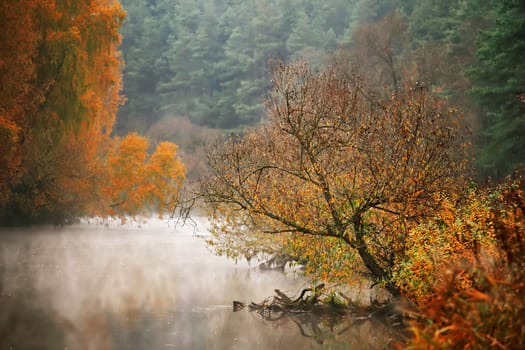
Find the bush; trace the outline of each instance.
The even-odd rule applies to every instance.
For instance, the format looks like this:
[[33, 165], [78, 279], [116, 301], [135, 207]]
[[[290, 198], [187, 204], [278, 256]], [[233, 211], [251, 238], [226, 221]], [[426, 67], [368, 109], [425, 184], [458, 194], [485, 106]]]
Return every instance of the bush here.
[[[525, 206], [524, 194], [515, 181], [508, 183], [486, 192], [478, 200], [491, 210], [482, 212], [487, 216], [475, 224], [487, 226], [483, 232], [493, 236], [496, 249], [489, 255], [483, 253], [479, 246], [473, 247], [474, 259], [464, 258], [456, 258], [456, 262], [449, 265], [445, 278], [435, 287], [435, 293], [421, 310], [422, 319], [412, 324], [414, 336], [407, 348], [416, 349], [525, 349], [525, 307], [523, 301], [525, 293]], [[473, 228], [466, 235], [473, 235]], [[468, 285], [464, 284], [465, 279], [469, 281]], [[463, 220], [460, 215], [456, 220]]]

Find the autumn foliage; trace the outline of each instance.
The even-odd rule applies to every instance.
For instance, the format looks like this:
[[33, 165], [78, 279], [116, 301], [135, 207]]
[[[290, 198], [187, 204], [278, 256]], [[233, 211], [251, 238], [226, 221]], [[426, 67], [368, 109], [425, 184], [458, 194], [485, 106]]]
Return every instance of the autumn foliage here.
[[211, 205], [213, 238], [211, 243], [217, 251], [236, 258], [243, 255], [250, 259], [259, 253], [275, 256], [278, 252], [301, 264], [306, 274], [315, 279], [356, 285], [355, 281], [364, 277], [373, 284], [383, 286], [394, 296], [405, 296], [420, 308], [410, 310], [412, 338], [399, 346], [417, 349], [521, 349], [525, 347], [524, 295], [525, 291], [525, 198], [519, 175], [501, 185], [484, 188], [467, 181], [468, 142], [459, 121], [460, 114], [432, 96], [423, 86], [403, 88], [386, 99], [377, 97], [356, 77], [331, 69], [313, 73], [303, 61], [288, 65], [279, 64], [273, 77], [274, 88], [267, 103], [268, 121], [256, 128], [213, 145], [209, 153], [210, 174], [199, 183], [195, 193]]
[[218, 221], [217, 232], [230, 233], [237, 231], [289, 234], [299, 237], [327, 237], [338, 240], [353, 252], [347, 256], [351, 266], [358, 264], [371, 280], [383, 285], [394, 294], [400, 293], [392, 278], [393, 266], [405, 255], [407, 229], [439, 204], [438, 194], [452, 192], [462, 186], [467, 146], [458, 121], [459, 113], [452, 109], [443, 109], [427, 91], [414, 87], [409, 87], [385, 99], [375, 96], [357, 76], [341, 76], [334, 67], [314, 74], [306, 62], [297, 62], [289, 65], [278, 63], [274, 66], [273, 91], [267, 103], [268, 121], [259, 127], [211, 147], [209, 161], [212, 175], [202, 181], [197, 191], [209, 203], [215, 206]]
[[[117, 0], [83, 0], [79, 1], [59, 0], [41, 1], [23, 0], [19, 1], [3, 1], [0, 5], [0, 20], [3, 32], [0, 38], [0, 165], [0, 221], [5, 222], [52, 220], [58, 222], [80, 215], [97, 213], [108, 214], [110, 209], [103, 207], [104, 199], [98, 188], [107, 182], [109, 164], [106, 155], [115, 141], [110, 136], [117, 109], [121, 101], [121, 60], [117, 47], [120, 42], [119, 28], [125, 15]], [[168, 152], [175, 162], [175, 147], [167, 151], [163, 145], [159, 154]]]
[[[422, 280], [420, 275], [408, 278], [430, 284], [425, 289], [428, 299], [421, 309], [421, 320], [412, 324], [414, 336], [408, 347], [415, 349], [523, 349], [525, 345], [525, 309], [524, 305], [525, 285], [525, 199], [523, 191], [519, 186], [519, 180], [509, 182], [491, 189], [477, 192], [455, 215], [456, 226], [450, 222], [444, 223], [445, 227], [438, 231], [442, 240], [450, 240], [449, 255], [439, 255], [443, 250], [443, 244], [437, 247], [437, 253], [432, 260], [426, 259], [431, 268], [427, 275], [432, 277], [434, 281]], [[462, 236], [459, 244], [457, 236]], [[439, 269], [443, 273], [436, 273]]]
[[[480, 259], [486, 262], [487, 258], [494, 259], [497, 255], [497, 250], [491, 214], [491, 205], [487, 197], [487, 194], [473, 188], [467, 189], [460, 199], [457, 194], [440, 198], [440, 208], [435, 211], [433, 216], [409, 231], [407, 242], [407, 255], [398, 265], [394, 274], [398, 285], [400, 285], [404, 293], [420, 304], [425, 303], [432, 299], [436, 292], [436, 288], [444, 281], [449, 279], [450, 263], [470, 265]], [[455, 282], [462, 288], [469, 288], [472, 284], [472, 280], [466, 275], [461, 273], [455, 276]]]
[[108, 214], [115, 215], [131, 214], [132, 215], [141, 214], [144, 209], [155, 210], [160, 216], [165, 212], [171, 212], [176, 201], [184, 176], [184, 167], [180, 162], [175, 160], [176, 150], [176, 145], [168, 142], [162, 142], [158, 144], [155, 151], [152, 155], [148, 155], [148, 140], [132, 132], [121, 140], [117, 140], [108, 152], [105, 177], [108, 182], [100, 185], [101, 196], [106, 202], [104, 208], [111, 208]]

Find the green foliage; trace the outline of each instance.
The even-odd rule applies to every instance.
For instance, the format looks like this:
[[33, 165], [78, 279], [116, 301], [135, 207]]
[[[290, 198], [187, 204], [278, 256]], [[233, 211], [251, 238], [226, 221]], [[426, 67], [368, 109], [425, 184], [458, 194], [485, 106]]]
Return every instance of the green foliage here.
[[435, 43], [444, 42], [450, 42], [453, 36], [457, 34], [457, 29], [461, 19], [454, 15], [458, 7], [458, 1], [446, 1], [424, 0], [417, 3], [410, 15], [409, 20], [411, 33], [414, 39], [414, 44], [424, 45], [429, 42]]
[[128, 100], [121, 108], [118, 114], [116, 130], [119, 134], [124, 134], [128, 130], [143, 130], [159, 119], [158, 110], [162, 105], [161, 101], [170, 98], [170, 90], [164, 86], [169, 83], [168, 78], [171, 74], [169, 70], [165, 49], [172, 30], [170, 16], [174, 11], [167, 1], [146, 2], [142, 1], [121, 1], [127, 13], [121, 29], [123, 39], [121, 47], [125, 64], [123, 77], [124, 85], [123, 93]]
[[[116, 132], [122, 134], [129, 130], [145, 131], [164, 117], [182, 116], [199, 125], [224, 129], [240, 129], [258, 123], [264, 115], [262, 102], [269, 90], [268, 58], [296, 59], [305, 58], [316, 68], [332, 61], [334, 50], [348, 49], [357, 50], [361, 57], [348, 63], [370, 71], [365, 76], [374, 78], [379, 91], [389, 76], [399, 84], [418, 81], [439, 93], [442, 98], [466, 111], [466, 122], [474, 125], [481, 176], [502, 177], [523, 160], [523, 105], [517, 97], [524, 92], [523, 61], [523, 4], [515, 1], [467, 0], [463, 1], [413, 0], [332, 0], [320, 3], [312, 0], [227, 1], [223, 0], [160, 0], [154, 1], [122, 0], [128, 15], [122, 27], [123, 38], [122, 49], [126, 65], [124, 72], [124, 95], [129, 99], [119, 112]], [[390, 32], [384, 20], [395, 11], [406, 29], [402, 41], [392, 42], [390, 47], [378, 47]], [[376, 30], [370, 37], [380, 40], [357, 40], [355, 35], [371, 29]], [[393, 55], [385, 55], [377, 49], [388, 49]], [[389, 64], [391, 73], [380, 67]], [[362, 48], [363, 42], [376, 47]]]
[[525, 54], [525, 6], [523, 2], [506, 0], [497, 2], [497, 11], [494, 24], [490, 29], [483, 32], [478, 41], [476, 54], [477, 62], [469, 71], [474, 84], [472, 91], [480, 107], [480, 121], [482, 132], [480, 140], [480, 166], [485, 174], [496, 178], [500, 178], [525, 162], [525, 104], [520, 100], [520, 96], [525, 92], [525, 62], [523, 58]]
[[128, 130], [146, 130], [162, 117], [175, 115], [188, 117], [193, 123], [218, 128], [236, 128], [257, 123], [263, 116], [263, 101], [270, 86], [267, 69], [269, 58], [305, 57], [320, 64], [324, 62], [324, 56], [340, 42], [348, 31], [352, 1], [332, 0], [321, 5], [311, 0], [280, 1], [276, 0], [227, 2], [223, 0], [177, 1], [160, 0], [151, 2], [139, 0], [123, 0], [122, 4], [128, 13], [122, 29], [123, 38], [122, 49], [126, 66], [124, 72], [124, 95], [129, 99], [119, 113], [117, 132], [121, 134]]

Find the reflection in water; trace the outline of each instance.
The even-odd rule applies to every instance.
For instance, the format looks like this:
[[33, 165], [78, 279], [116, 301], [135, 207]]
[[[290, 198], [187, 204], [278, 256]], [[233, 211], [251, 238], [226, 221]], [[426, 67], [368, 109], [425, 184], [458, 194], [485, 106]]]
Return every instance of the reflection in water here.
[[[276, 295], [268, 298], [261, 303], [250, 303], [247, 310], [263, 320], [280, 324], [291, 321], [296, 325], [299, 332], [302, 336], [311, 339], [320, 345], [329, 345], [330, 349], [351, 347], [352, 349], [397, 348], [397, 344], [403, 344], [410, 332], [403, 325], [401, 315], [393, 313], [395, 304], [389, 304], [373, 313], [355, 306], [349, 307], [340, 303], [341, 299], [334, 294], [323, 293], [324, 283], [312, 288], [303, 289], [298, 297], [287, 295], [276, 289]], [[354, 335], [363, 327], [367, 332], [365, 337]], [[234, 310], [240, 311], [244, 309], [244, 305], [238, 302]], [[380, 337], [374, 338], [371, 334], [376, 334]]]
[[329, 349], [345, 348], [350, 344], [357, 344], [356, 348], [382, 348], [387, 340], [369, 323], [342, 333], [330, 332], [323, 339], [323, 347], [319, 345], [318, 340], [302, 336], [293, 320], [285, 319], [278, 322], [265, 322], [246, 312], [232, 313], [231, 300], [260, 300], [272, 294], [274, 287], [293, 294], [305, 285], [300, 278], [275, 272], [260, 272], [244, 262], [238, 263], [214, 256], [207, 250], [203, 241], [195, 236], [192, 227], [174, 228], [163, 222], [157, 221], [142, 226], [106, 227], [85, 223], [60, 229], [49, 227], [0, 231], [0, 349], [255, 349], [280, 349], [294, 347], [300, 349], [321, 349], [330, 344]]

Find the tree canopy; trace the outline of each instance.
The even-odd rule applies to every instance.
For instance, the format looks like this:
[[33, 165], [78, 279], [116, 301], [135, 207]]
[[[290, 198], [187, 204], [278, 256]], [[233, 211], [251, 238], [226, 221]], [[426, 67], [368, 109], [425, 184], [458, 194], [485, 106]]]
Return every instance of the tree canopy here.
[[[353, 249], [374, 280], [383, 284], [394, 294], [399, 293], [391, 279], [391, 269], [404, 254], [406, 227], [416, 222], [438, 205], [440, 195], [456, 191], [464, 182], [468, 142], [463, 141], [458, 111], [441, 107], [427, 91], [418, 87], [408, 88], [385, 99], [374, 96], [357, 77], [339, 74], [335, 67], [315, 74], [305, 62], [277, 64], [273, 76], [273, 89], [267, 103], [268, 121], [238, 137], [233, 137], [211, 149], [209, 156], [211, 175], [200, 183], [197, 193], [218, 210], [219, 230], [226, 234], [246, 228], [271, 233], [287, 233], [338, 238]], [[236, 208], [232, 211], [224, 210], [224, 206]]]
[[321, 3], [301, 0], [285, 1], [275, 0], [234, 2], [221, 0], [177, 1], [160, 0], [154, 1], [122, 0], [128, 15], [121, 30], [124, 37], [122, 51], [127, 64], [124, 70], [124, 93], [128, 102], [120, 109], [116, 130], [121, 135], [128, 131], [145, 131], [164, 118], [184, 117], [201, 126], [238, 131], [256, 124], [265, 117], [263, 102], [270, 89], [268, 58], [306, 59], [316, 66], [323, 66], [337, 58], [360, 68], [360, 74], [367, 80], [374, 80], [378, 89], [407, 80], [417, 81], [429, 87], [442, 98], [465, 112], [465, 123], [470, 123], [474, 132], [479, 179], [489, 176], [501, 179], [522, 163], [523, 154], [519, 136], [522, 132], [523, 108], [516, 96], [523, 96], [523, 79], [520, 58], [523, 54], [522, 5], [514, 1], [469, 0], [465, 1], [331, 0]]
[[516, 167], [525, 165], [525, 105], [520, 98], [525, 92], [525, 63], [523, 59], [525, 52], [525, 3], [517, 1], [498, 1], [496, 9], [495, 22], [493, 26], [481, 33], [476, 46], [476, 60], [468, 72], [473, 82], [473, 93], [480, 108], [479, 117], [482, 132], [479, 141], [481, 147], [480, 158], [480, 165], [486, 173], [496, 178], [508, 173]]
[[[121, 59], [118, 49], [120, 38], [119, 28], [126, 14], [118, 2], [111, 0], [89, 0], [75, 1], [57, 0], [46, 2], [26, 0], [2, 2], [0, 6], [0, 21], [6, 30], [0, 37], [0, 157], [0, 223], [10, 223], [40, 221], [59, 222], [82, 215], [109, 215], [111, 207], [105, 205], [105, 193], [100, 191], [108, 176], [108, 168], [115, 169], [107, 155], [116, 140], [112, 140], [111, 133], [118, 107], [121, 101]], [[168, 176], [178, 183], [184, 172], [180, 164], [176, 166], [178, 173], [174, 178], [172, 169], [165, 166], [165, 156], [171, 157], [171, 162], [177, 162], [175, 148], [159, 145], [157, 153], [150, 158], [150, 176]], [[159, 196], [158, 200], [162, 203], [167, 196]], [[160, 180], [154, 180], [156, 186], [162, 186]]]

